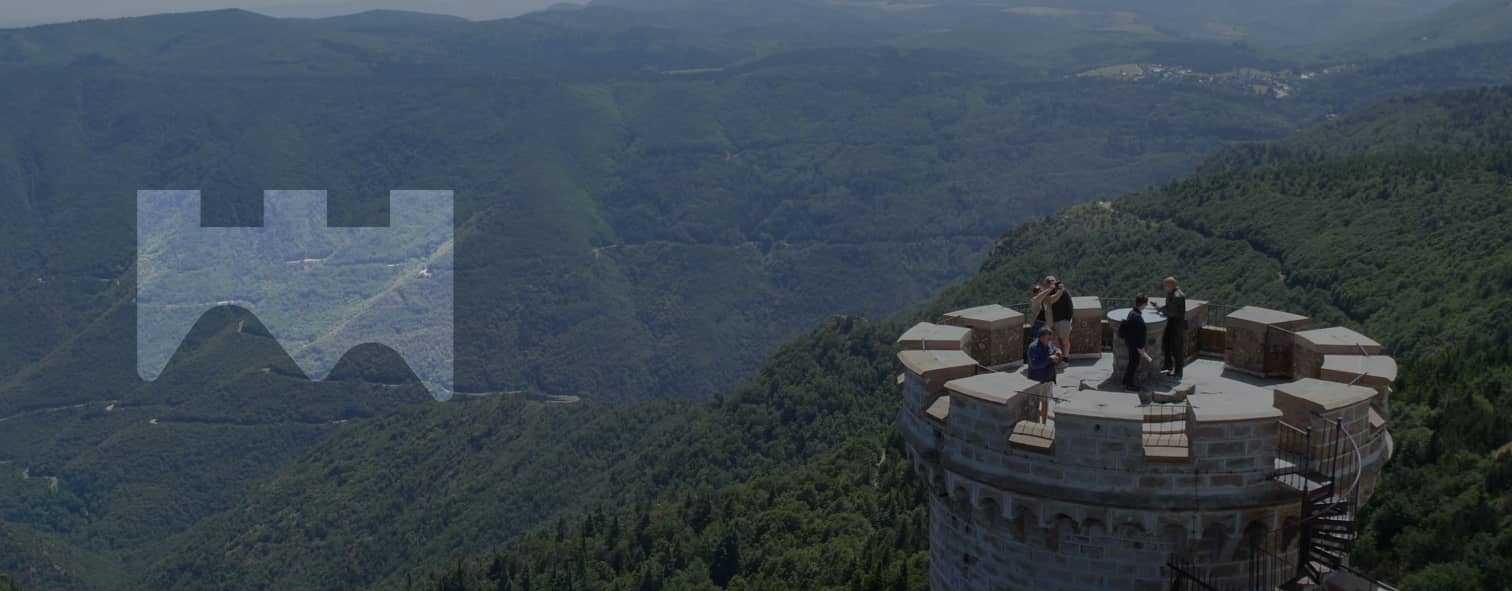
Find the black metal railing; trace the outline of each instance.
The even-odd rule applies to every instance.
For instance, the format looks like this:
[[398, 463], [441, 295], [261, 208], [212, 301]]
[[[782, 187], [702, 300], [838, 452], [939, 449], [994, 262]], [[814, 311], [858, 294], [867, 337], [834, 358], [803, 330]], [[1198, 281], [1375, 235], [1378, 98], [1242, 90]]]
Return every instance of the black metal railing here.
[[1356, 514], [1358, 509], [1363, 468], [1363, 457], [1358, 444], [1339, 419], [1327, 419], [1314, 414], [1312, 426], [1300, 427], [1279, 421], [1274, 479], [1298, 492], [1300, 521], [1250, 540], [1243, 582], [1225, 578], [1221, 583], [1206, 575], [1207, 571], [1202, 565], [1173, 559], [1167, 564], [1172, 589], [1203, 589], [1217, 591], [1271, 591], [1307, 580], [1318, 585], [1329, 572], [1349, 570], [1346, 561], [1357, 533]]
[[1253, 591], [1271, 591], [1293, 579], [1297, 571], [1295, 555], [1286, 551], [1287, 537], [1278, 532], [1266, 537], [1258, 544], [1251, 544], [1248, 573], [1248, 590]]
[[1169, 574], [1170, 586], [1170, 591], [1219, 591], [1219, 589], [1211, 578], [1201, 575], [1199, 567], [1188, 562], [1180, 562], [1173, 560], [1167, 563], [1166, 568]]
[[1299, 428], [1282, 421], [1278, 421], [1278, 434], [1276, 450], [1277, 458], [1275, 477], [1294, 475], [1301, 475], [1312, 471], [1312, 428]]
[[1190, 400], [1176, 403], [1155, 403], [1147, 404], [1142, 407], [1144, 416], [1143, 441], [1146, 446], [1173, 447], [1185, 447], [1189, 445], [1187, 428], [1191, 415]]

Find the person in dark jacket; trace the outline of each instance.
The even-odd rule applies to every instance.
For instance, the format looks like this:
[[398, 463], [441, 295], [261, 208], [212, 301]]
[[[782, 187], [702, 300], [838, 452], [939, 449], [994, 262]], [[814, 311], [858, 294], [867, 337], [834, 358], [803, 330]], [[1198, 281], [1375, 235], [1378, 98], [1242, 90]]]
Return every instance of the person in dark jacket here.
[[[1048, 328], [1040, 328], [1036, 334], [1036, 340], [1028, 347], [1028, 364], [1027, 377], [1039, 383], [1054, 383], [1056, 378], [1056, 365], [1064, 359], [1063, 355], [1054, 342], [1052, 330]], [[1048, 416], [1049, 400], [1048, 396], [1042, 396], [1038, 401], [1039, 422], [1044, 422]]]
[[1136, 378], [1138, 368], [1145, 354], [1145, 345], [1147, 337], [1147, 328], [1143, 316], [1143, 309], [1148, 304], [1148, 299], [1145, 293], [1141, 292], [1136, 296], [1134, 306], [1119, 328], [1119, 336], [1124, 339], [1127, 350], [1127, 363], [1121, 384], [1127, 389], [1137, 391], [1139, 387]]
[[1179, 287], [1174, 277], [1168, 277], [1163, 280], [1166, 293], [1165, 305], [1161, 311], [1167, 320], [1162, 337], [1163, 360], [1162, 371], [1181, 379], [1186, 359], [1185, 348], [1186, 318], [1186, 295]]
[[1038, 331], [1036, 340], [1028, 347], [1028, 370], [1027, 374], [1029, 378], [1041, 383], [1054, 382], [1056, 374], [1055, 365], [1062, 361], [1063, 355], [1052, 339], [1053, 334], [1050, 328], [1042, 328]]

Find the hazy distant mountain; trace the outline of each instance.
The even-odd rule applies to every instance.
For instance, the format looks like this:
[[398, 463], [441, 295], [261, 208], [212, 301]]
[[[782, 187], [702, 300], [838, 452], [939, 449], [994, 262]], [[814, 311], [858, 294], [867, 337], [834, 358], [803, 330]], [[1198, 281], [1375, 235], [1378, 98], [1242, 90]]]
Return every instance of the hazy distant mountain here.
[[476, 20], [489, 20], [512, 17], [562, 4], [561, 0], [218, 0], [214, 2], [195, 0], [144, 0], [106, 4], [91, 0], [64, 0], [49, 2], [38, 0], [21, 0], [17, 8], [0, 11], [0, 28], [13, 28], [90, 19], [108, 19], [180, 12], [189, 12], [237, 8], [274, 16], [296, 18], [320, 18], [353, 14], [377, 10], [433, 13]]
[[1512, 3], [1507, 0], [1460, 0], [1422, 18], [1371, 32], [1347, 37], [1335, 46], [1341, 53], [1378, 56], [1416, 52], [1475, 44], [1499, 43], [1512, 40]]
[[255, 10], [272, 16], [317, 18], [351, 14], [374, 10], [396, 10], [456, 16], [473, 20], [488, 20], [512, 17], [530, 12], [547, 9], [562, 2], [559, 0], [306, 0], [306, 1], [275, 4]]

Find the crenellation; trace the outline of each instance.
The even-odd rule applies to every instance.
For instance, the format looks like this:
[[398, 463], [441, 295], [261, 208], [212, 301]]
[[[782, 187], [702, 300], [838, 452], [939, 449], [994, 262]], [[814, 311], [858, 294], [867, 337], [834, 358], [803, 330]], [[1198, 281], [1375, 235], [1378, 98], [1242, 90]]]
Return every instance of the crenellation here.
[[1311, 319], [1304, 316], [1252, 306], [1247, 306], [1229, 314], [1225, 319], [1225, 363], [1229, 368], [1260, 377], [1289, 376], [1293, 366], [1294, 332], [1311, 327]]
[[1294, 347], [1292, 376], [1298, 378], [1317, 378], [1327, 356], [1340, 355], [1379, 356], [1382, 348], [1377, 342], [1353, 330], [1343, 327], [1331, 327], [1297, 332], [1294, 336]]
[[[1103, 339], [1101, 299], [1079, 297], [1072, 350], [1083, 356], [1050, 384], [1039, 384], [991, 359], [979, 364], [975, 356], [1001, 355], [1000, 338], [1014, 343], [1015, 357], [1022, 354], [1021, 314], [1000, 306], [983, 306], [950, 313], [940, 324], [920, 323], [900, 343], [905, 405], [898, 419], [919, 477], [930, 484], [931, 585], [934, 590], [1065, 589], [1167, 589], [1170, 583], [1169, 561], [1198, 565], [1206, 577], [1222, 585], [1243, 584], [1252, 571], [1250, 543], [1261, 538], [1295, 548], [1300, 511], [1298, 492], [1278, 476], [1288, 455], [1308, 447], [1310, 462], [1327, 462], [1336, 472], [1356, 474], [1362, 497], [1369, 497], [1391, 447], [1384, 406], [1396, 364], [1347, 332], [1330, 329], [1310, 330], [1310, 318], [1250, 307], [1229, 315], [1225, 332], [1202, 327], [1209, 304], [1189, 301], [1186, 381], [1142, 394], [1110, 390], [1114, 361]], [[1222, 339], [1222, 363], [1197, 354], [1213, 350], [1214, 333]], [[1345, 342], [1355, 345], [1357, 354], [1340, 353]], [[1309, 358], [1319, 349], [1315, 371]]]
[[1095, 296], [1073, 296], [1073, 324], [1071, 336], [1071, 351], [1073, 358], [1097, 358], [1103, 349], [1103, 308], [1100, 297]]
[[985, 366], [996, 368], [1011, 368], [1022, 363], [1025, 344], [1023, 330], [1025, 315], [1008, 307], [992, 304], [949, 313], [944, 316], [942, 323], [971, 329], [969, 353]]
[[924, 351], [950, 350], [955, 351], [968, 351], [972, 329], [962, 326], [955, 326], [921, 322], [912, 327], [900, 336], [897, 341], [898, 346], [903, 349], [914, 349]]

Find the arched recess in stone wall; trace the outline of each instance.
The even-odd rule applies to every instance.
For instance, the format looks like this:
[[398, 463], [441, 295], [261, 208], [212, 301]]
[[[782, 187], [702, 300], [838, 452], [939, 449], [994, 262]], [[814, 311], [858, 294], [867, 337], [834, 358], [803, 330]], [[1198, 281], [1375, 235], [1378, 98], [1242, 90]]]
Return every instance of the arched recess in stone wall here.
[[1167, 522], [1161, 525], [1161, 542], [1168, 547], [1173, 555], [1183, 560], [1189, 558], [1191, 553], [1188, 544], [1188, 530], [1181, 525]]
[[1298, 518], [1294, 516], [1287, 516], [1282, 523], [1282, 549], [1286, 552], [1290, 552], [1294, 550], [1300, 536], [1300, 522]]
[[1094, 518], [1088, 518], [1081, 524], [1080, 531], [1082, 535], [1095, 538], [1105, 536], [1109, 532], [1106, 526], [1101, 520]]
[[1078, 535], [1081, 531], [1079, 525], [1073, 517], [1063, 513], [1058, 513], [1053, 519], [1053, 525], [1055, 530], [1062, 535]]
[[1218, 562], [1223, 561], [1225, 556], [1225, 550], [1230, 540], [1229, 528], [1221, 523], [1214, 522], [1209, 524], [1204, 530], [1201, 539], [1199, 550], [1199, 555], [1204, 561]]
[[958, 515], [964, 517], [971, 516], [973, 507], [969, 491], [963, 485], [956, 485], [951, 496], [951, 501]]
[[1060, 546], [1060, 542], [1068, 536], [1073, 536], [1079, 533], [1078, 525], [1074, 518], [1062, 513], [1055, 515], [1046, 531], [1046, 546], [1052, 551], [1058, 551]]
[[984, 495], [979, 499], [978, 506], [979, 509], [978, 513], [983, 523], [991, 527], [997, 527], [1000, 523], [1002, 519], [1002, 512], [1001, 507], [997, 499], [988, 495]]
[[1257, 550], [1269, 550], [1265, 545], [1269, 535], [1269, 531], [1266, 525], [1260, 521], [1256, 520], [1247, 524], [1236, 547], [1231, 560], [1240, 561], [1252, 559], [1252, 553]]
[[1137, 539], [1145, 537], [1146, 531], [1142, 523], [1130, 520], [1122, 522], [1115, 526], [1113, 533], [1119, 537], [1129, 539]]
[[1022, 543], [1025, 541], [1027, 531], [1030, 526], [1030, 516], [1028, 510], [1022, 506], [1015, 506], [1013, 510], [1013, 516], [1010, 525], [1010, 531], [1015, 541]]

